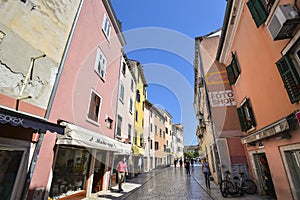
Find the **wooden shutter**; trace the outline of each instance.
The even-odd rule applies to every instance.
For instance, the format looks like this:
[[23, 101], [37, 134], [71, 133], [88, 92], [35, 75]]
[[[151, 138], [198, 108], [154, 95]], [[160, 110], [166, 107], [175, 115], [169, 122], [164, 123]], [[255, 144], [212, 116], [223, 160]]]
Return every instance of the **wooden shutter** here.
[[267, 18], [267, 13], [262, 3], [261, 4], [261, 0], [249, 0], [247, 3], [247, 5], [249, 9], [257, 27], [258, 27], [263, 23], [264, 23]]
[[294, 103], [299, 101], [300, 99], [300, 78], [298, 73], [291, 59], [288, 55], [284, 55], [278, 62], [277, 60], [276, 64], [280, 74], [286, 90], [290, 99], [291, 103]]

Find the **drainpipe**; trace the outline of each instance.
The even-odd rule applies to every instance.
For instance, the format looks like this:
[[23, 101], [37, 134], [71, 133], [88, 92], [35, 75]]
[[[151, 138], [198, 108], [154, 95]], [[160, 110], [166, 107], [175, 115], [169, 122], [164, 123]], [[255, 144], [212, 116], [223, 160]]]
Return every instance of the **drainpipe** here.
[[[44, 119], [49, 119], [50, 113], [53, 105], [54, 99], [58, 86], [61, 76], [66, 59], [67, 54], [69, 50], [70, 46], [73, 36], [78, 20], [79, 16], [81, 12], [82, 6], [85, 0], [81, 0], [79, 7], [76, 13], [74, 21], [69, 35], [65, 49], [63, 55], [59, 68], [58, 72], [57, 77], [54, 84], [49, 101], [45, 115]], [[40, 136], [36, 145], [32, 159], [28, 173], [26, 182], [24, 188], [23, 192], [22, 199], [27, 199], [28, 192], [32, 177], [36, 164], [38, 157], [38, 153], [40, 150], [44, 136], [44, 133], [40, 133]]]

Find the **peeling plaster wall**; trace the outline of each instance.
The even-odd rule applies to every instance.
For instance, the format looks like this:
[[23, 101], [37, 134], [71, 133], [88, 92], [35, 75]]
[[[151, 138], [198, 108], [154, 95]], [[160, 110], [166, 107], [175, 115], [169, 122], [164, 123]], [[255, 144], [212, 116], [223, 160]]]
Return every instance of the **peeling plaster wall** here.
[[32, 98], [24, 101], [42, 108], [46, 109], [53, 86], [66, 44], [80, 1], [81, 0], [29, 0], [25, 3], [17, 0], [11, 1], [1, 0], [0, 5], [0, 93], [15, 98], [19, 95], [21, 84], [25, 77], [31, 64], [31, 58], [46, 54], [46, 57], [35, 60], [33, 71], [33, 78], [28, 83], [21, 97], [32, 96]]

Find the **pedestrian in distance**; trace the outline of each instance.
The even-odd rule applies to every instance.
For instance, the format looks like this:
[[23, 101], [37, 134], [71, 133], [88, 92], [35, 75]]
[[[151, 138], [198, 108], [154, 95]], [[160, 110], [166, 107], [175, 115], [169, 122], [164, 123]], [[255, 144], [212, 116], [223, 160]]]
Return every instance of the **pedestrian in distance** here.
[[210, 189], [210, 171], [209, 164], [206, 159], [205, 157], [203, 160], [202, 167], [202, 171], [204, 175], [205, 179], [205, 183], [207, 188]]
[[123, 181], [124, 183], [125, 177], [125, 172], [127, 176], [128, 175], [128, 171], [126, 162], [126, 158], [124, 156], [123, 160], [119, 161], [118, 166], [117, 164], [118, 178], [118, 184], [119, 192], [123, 191], [122, 186]]
[[190, 175], [190, 161], [187, 159], [185, 159], [185, 167], [187, 175]]
[[193, 169], [194, 165], [194, 158], [191, 158], [191, 166]]
[[180, 168], [182, 168], [183, 163], [182, 159], [179, 160]]
[[174, 167], [176, 168], [177, 163], [177, 159], [174, 159]]

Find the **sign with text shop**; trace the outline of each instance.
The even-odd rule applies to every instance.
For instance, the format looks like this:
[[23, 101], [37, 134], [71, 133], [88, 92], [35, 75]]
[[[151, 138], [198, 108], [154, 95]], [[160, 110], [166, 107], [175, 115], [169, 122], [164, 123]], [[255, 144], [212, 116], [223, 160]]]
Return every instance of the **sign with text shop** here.
[[216, 107], [231, 106], [235, 106], [236, 104], [236, 103], [232, 90], [224, 90], [226, 91], [221, 91], [209, 92], [209, 97], [211, 104], [212, 107]]

